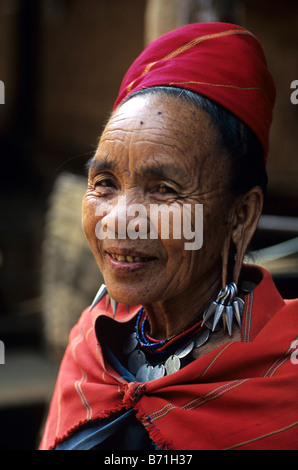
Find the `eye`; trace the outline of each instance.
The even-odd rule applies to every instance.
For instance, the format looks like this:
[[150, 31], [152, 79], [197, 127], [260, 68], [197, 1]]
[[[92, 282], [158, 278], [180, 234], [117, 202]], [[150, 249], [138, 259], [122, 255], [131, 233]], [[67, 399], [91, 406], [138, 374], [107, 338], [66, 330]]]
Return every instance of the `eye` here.
[[103, 174], [94, 178], [93, 183], [94, 188], [100, 192], [105, 193], [106, 193], [112, 190], [117, 189], [117, 182], [115, 178], [111, 175]]
[[102, 187], [116, 187], [115, 183], [111, 180], [113, 179], [105, 179], [95, 182], [95, 187], [99, 186]]
[[156, 190], [154, 190], [160, 194], [176, 194], [176, 192], [174, 188], [169, 185], [164, 183], [160, 183], [156, 188]]

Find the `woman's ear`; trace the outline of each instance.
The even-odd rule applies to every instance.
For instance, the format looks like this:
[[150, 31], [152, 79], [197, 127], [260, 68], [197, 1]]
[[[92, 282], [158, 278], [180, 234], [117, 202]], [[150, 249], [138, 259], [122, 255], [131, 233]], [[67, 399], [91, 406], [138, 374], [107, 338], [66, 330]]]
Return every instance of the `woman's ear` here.
[[[236, 202], [231, 209], [229, 220], [229, 229], [222, 250], [222, 288], [224, 288], [227, 283], [231, 281], [238, 283], [241, 269], [246, 251], [251, 240], [256, 230], [263, 206], [263, 191], [258, 185], [246, 193], [238, 198]], [[233, 265], [231, 268], [231, 256], [233, 256], [232, 249], [235, 253], [236, 259], [233, 259]]]
[[261, 187], [257, 186], [238, 198], [234, 208], [233, 220], [231, 234], [231, 239], [236, 251], [236, 258], [233, 271], [233, 281], [237, 284], [239, 280], [240, 273], [247, 248], [256, 230], [260, 216], [262, 212], [264, 199]]

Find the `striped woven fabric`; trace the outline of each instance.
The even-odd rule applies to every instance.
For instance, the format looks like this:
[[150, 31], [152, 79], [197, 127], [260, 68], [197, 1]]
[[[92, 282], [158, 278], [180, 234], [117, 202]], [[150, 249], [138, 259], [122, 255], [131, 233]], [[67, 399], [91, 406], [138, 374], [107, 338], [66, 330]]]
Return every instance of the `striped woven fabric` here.
[[[71, 332], [70, 341], [61, 366], [40, 449], [52, 449], [77, 430], [82, 424], [110, 416], [124, 409], [135, 409], [138, 419], [148, 432], [153, 442], [163, 449], [183, 450], [208, 449], [287, 449], [296, 450], [298, 446], [298, 407], [297, 400], [298, 378], [297, 352], [298, 324], [298, 300], [285, 301], [281, 298], [268, 272], [262, 268], [247, 266], [245, 271], [250, 275], [256, 274], [262, 279], [253, 292], [246, 296], [242, 328], [242, 342], [228, 342], [194, 361], [177, 372], [146, 383], [128, 382], [116, 372], [104, 361], [96, 335], [95, 326], [96, 320], [104, 315], [113, 316], [111, 311], [106, 312], [105, 301], [100, 302], [91, 312], [87, 309]], [[121, 304], [117, 313], [120, 331], [137, 313], [139, 306], [132, 308], [129, 315]]]

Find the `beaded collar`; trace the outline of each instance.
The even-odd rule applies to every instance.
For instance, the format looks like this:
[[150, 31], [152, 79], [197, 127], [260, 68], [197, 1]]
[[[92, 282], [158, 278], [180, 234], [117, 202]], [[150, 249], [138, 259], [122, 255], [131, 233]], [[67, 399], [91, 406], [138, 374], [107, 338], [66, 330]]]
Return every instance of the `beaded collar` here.
[[[232, 335], [232, 326], [235, 319], [241, 328], [241, 318], [243, 314], [244, 302], [241, 298], [236, 296], [238, 290], [236, 284], [232, 282], [228, 284], [219, 293], [216, 299], [211, 303], [209, 307], [204, 313], [202, 318], [182, 331], [180, 334], [164, 340], [157, 341], [150, 337], [148, 331], [148, 320], [143, 307], [139, 310], [135, 331], [128, 336], [124, 342], [123, 347], [123, 352], [127, 356], [127, 366], [130, 372], [136, 376], [136, 380], [142, 382], [149, 381], [176, 372], [194, 359], [191, 354], [194, 348], [198, 348], [204, 345], [208, 340], [211, 332], [217, 331], [221, 329], [227, 330], [230, 336]], [[91, 305], [90, 310], [105, 296], [108, 295], [106, 286], [102, 285]], [[115, 317], [117, 306], [117, 302], [108, 296], [113, 305], [113, 317]]]
[[[123, 351], [127, 356], [127, 366], [130, 372], [135, 375], [137, 381], [142, 382], [150, 381], [176, 372], [194, 360], [192, 353], [194, 349], [203, 346], [208, 340], [212, 331], [218, 331], [223, 328], [220, 322], [214, 330], [211, 322], [206, 321], [203, 327], [204, 318], [197, 321], [177, 335], [165, 340], [157, 341], [151, 338], [148, 333], [149, 327], [148, 319], [143, 307], [142, 307], [138, 314], [135, 329], [126, 339], [123, 346]], [[241, 316], [243, 309], [241, 308]]]

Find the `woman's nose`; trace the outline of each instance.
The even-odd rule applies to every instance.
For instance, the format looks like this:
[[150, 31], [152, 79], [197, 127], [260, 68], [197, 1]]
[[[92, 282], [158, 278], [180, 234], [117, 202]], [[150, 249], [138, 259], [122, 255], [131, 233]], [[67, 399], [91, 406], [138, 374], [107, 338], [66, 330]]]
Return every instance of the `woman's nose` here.
[[101, 222], [107, 234], [107, 238], [111, 238], [124, 239], [128, 238], [132, 239], [141, 238], [146, 238], [150, 229], [150, 223], [148, 217], [146, 206], [134, 198], [128, 198], [125, 196], [120, 196], [113, 204], [106, 214], [101, 220]]

